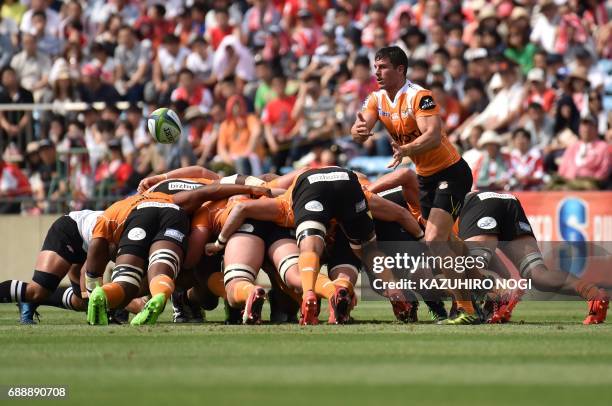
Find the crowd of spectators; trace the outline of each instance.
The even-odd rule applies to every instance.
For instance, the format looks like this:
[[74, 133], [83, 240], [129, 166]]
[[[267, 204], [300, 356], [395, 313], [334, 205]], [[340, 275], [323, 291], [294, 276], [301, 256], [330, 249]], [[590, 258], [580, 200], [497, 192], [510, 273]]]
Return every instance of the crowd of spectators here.
[[[597, 0], [416, 0], [400, 1], [378, 0], [165, 0], [0, 0], [0, 213], [53, 212], [106, 205], [105, 198], [132, 193], [143, 176], [195, 163], [229, 174], [235, 171], [247, 174], [285, 171], [289, 167], [349, 164], [357, 157], [391, 156], [388, 134], [381, 126], [364, 146], [350, 142], [349, 129], [366, 96], [378, 88], [372, 69], [375, 50], [394, 43], [409, 55], [408, 79], [433, 91], [447, 134], [473, 169], [474, 188], [493, 190], [610, 189], [612, 141], [612, 12], [609, 2]], [[155, 145], [146, 129], [146, 114], [160, 106], [172, 107], [182, 119], [185, 134], [174, 146]], [[44, 102], [44, 110], [14, 107]], [[86, 108], [70, 108], [72, 102], [85, 102]]]

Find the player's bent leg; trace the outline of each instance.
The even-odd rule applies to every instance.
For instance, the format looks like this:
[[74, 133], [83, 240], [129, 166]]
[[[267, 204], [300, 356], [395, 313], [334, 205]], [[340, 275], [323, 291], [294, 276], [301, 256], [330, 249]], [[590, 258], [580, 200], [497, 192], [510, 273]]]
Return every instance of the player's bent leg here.
[[149, 263], [147, 271], [149, 282], [149, 290], [151, 294], [151, 298], [144, 307], [143, 310], [132, 319], [131, 324], [136, 325], [155, 324], [159, 316], [163, 311], [167, 302], [175, 288], [174, 281], [180, 271], [183, 254], [183, 250], [181, 246], [173, 242], [165, 240], [158, 240], [153, 243], [149, 251]]
[[350, 313], [356, 304], [356, 298], [354, 294], [354, 286], [358, 277], [358, 270], [353, 264], [339, 264], [330, 269], [328, 272], [329, 277], [332, 282], [334, 291], [332, 296], [329, 300], [330, 313], [328, 321], [329, 324], [344, 324], [350, 322]]
[[514, 240], [504, 248], [504, 252], [519, 270], [521, 277], [531, 279], [533, 286], [538, 290], [579, 296], [589, 302], [589, 312], [583, 323], [588, 324], [599, 324], [605, 321], [609, 304], [609, 298], [605, 291], [596, 285], [587, 281], [582, 280], [568, 273], [548, 268], [545, 264], [535, 238], [529, 235], [523, 235]]

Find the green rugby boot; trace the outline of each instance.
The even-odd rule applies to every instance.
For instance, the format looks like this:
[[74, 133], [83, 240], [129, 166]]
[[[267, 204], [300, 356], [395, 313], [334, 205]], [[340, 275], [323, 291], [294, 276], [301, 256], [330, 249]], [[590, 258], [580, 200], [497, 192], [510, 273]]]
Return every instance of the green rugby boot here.
[[108, 325], [108, 309], [107, 298], [105, 293], [101, 286], [97, 286], [92, 292], [89, 297], [87, 313], [87, 320], [90, 325]]
[[457, 316], [453, 318], [446, 319], [439, 322], [436, 324], [447, 325], [477, 325], [481, 323], [481, 320], [478, 314], [479, 313], [469, 314], [461, 308], [457, 312]]
[[137, 314], [131, 321], [131, 325], [151, 325], [155, 324], [159, 316], [163, 311], [165, 307], [166, 301], [166, 296], [162, 293], [158, 293], [149, 300], [146, 304], [142, 311]]

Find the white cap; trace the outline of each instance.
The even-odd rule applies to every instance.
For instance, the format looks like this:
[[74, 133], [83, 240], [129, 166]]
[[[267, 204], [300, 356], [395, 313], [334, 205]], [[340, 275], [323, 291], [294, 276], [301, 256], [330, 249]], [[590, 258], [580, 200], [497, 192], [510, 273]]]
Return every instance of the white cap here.
[[540, 68], [534, 68], [529, 71], [529, 72], [527, 76], [527, 80], [529, 81], [533, 81], [544, 82], [545, 78], [545, 72]]

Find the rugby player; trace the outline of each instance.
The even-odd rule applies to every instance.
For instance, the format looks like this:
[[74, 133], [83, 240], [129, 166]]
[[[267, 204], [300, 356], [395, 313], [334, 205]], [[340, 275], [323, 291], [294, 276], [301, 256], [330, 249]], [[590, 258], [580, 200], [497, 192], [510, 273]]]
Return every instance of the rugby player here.
[[[297, 240], [300, 251], [298, 266], [300, 273], [303, 296], [301, 311], [302, 315], [301, 324], [318, 324], [318, 307], [315, 287], [320, 268], [320, 258], [325, 245], [324, 241], [331, 221], [334, 217], [347, 237], [351, 247], [359, 257], [369, 258], [376, 250], [376, 238], [368, 201], [373, 205], [373, 215], [388, 221], [399, 221], [408, 230], [416, 235], [422, 233], [415, 219], [404, 209], [368, 192], [366, 196], [356, 174], [352, 171], [337, 167], [329, 167], [307, 170], [296, 177], [293, 183], [284, 194], [273, 199], [261, 199], [239, 203], [233, 208], [215, 243], [207, 245], [207, 252], [217, 252], [221, 250], [229, 237], [242, 225], [247, 218], [274, 222], [285, 227], [296, 227]], [[401, 319], [406, 319], [410, 309], [399, 290], [389, 290], [387, 294], [393, 306], [396, 316]], [[386, 270], [381, 276], [386, 280], [392, 279]]]
[[[459, 218], [459, 237], [468, 243], [471, 255], [483, 257], [487, 263], [491, 260], [498, 245], [502, 252], [517, 268], [522, 278], [531, 279], [534, 287], [540, 291], [579, 296], [588, 301], [589, 312], [582, 324], [598, 324], [604, 322], [609, 304], [609, 298], [606, 292], [595, 284], [579, 279], [568, 273], [558, 270], [548, 268], [545, 264], [533, 233], [532, 228], [518, 199], [512, 194], [489, 192], [471, 192], [467, 196]], [[492, 317], [491, 322], [504, 322], [509, 321], [514, 302], [500, 308]]]
[[[406, 78], [408, 59], [402, 49], [396, 46], [380, 48], [375, 56], [375, 73], [380, 89], [369, 94], [350, 131], [356, 142], [363, 143], [372, 135], [371, 130], [379, 119], [384, 124], [391, 138], [391, 144], [394, 150], [393, 161], [388, 167], [397, 167], [402, 161], [403, 157], [407, 156], [415, 163], [420, 193], [420, 203], [423, 217], [426, 221], [425, 240], [432, 251], [441, 256], [455, 255], [449, 246], [445, 243], [449, 241], [454, 221], [458, 215], [465, 197], [472, 185], [472, 175], [469, 167], [448, 139], [444, 131], [439, 114], [439, 107], [435, 102], [431, 91], [411, 82]], [[458, 316], [462, 324], [471, 324], [476, 322], [476, 313], [467, 291], [455, 291], [455, 295], [460, 309]], [[462, 277], [451, 270], [445, 271], [446, 276], [452, 278]]]
[[[20, 304], [21, 315], [20, 319], [23, 324], [34, 324], [33, 316], [38, 305], [48, 305], [73, 310], [82, 311], [86, 309], [86, 304], [81, 296], [80, 275], [82, 266], [85, 262], [88, 245], [90, 241], [93, 226], [103, 211], [82, 210], [71, 212], [55, 220], [48, 231], [36, 260], [34, 273], [31, 281], [8, 280], [0, 283], [0, 303], [16, 302]], [[61, 281], [68, 274], [70, 281], [70, 287], [58, 288]]]
[[[132, 321], [133, 325], [154, 324], [174, 289], [174, 281], [181, 267], [181, 262], [185, 251], [189, 226], [189, 213], [194, 212], [204, 201], [229, 197], [234, 194], [243, 193], [260, 195], [269, 193], [268, 189], [256, 187], [233, 185], [209, 185], [190, 192], [184, 192], [172, 195], [156, 192], [133, 196], [115, 203], [99, 216], [93, 228], [92, 239], [86, 262], [86, 287], [91, 293], [88, 306], [88, 323], [93, 324], [108, 324], [107, 312], [109, 308], [117, 308], [130, 301], [139, 291], [142, 277], [147, 274], [149, 278], [149, 289], [152, 296], [143, 309]], [[110, 283], [101, 286], [101, 278], [109, 258], [109, 244], [117, 244], [117, 258]], [[148, 268], [146, 273], [143, 268], [148, 261]]]

